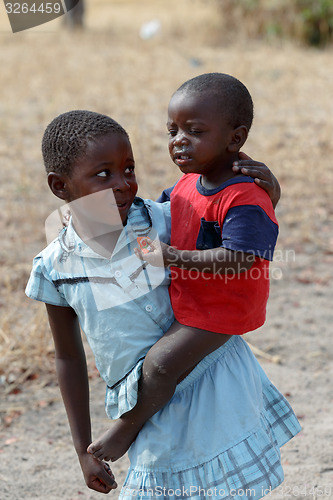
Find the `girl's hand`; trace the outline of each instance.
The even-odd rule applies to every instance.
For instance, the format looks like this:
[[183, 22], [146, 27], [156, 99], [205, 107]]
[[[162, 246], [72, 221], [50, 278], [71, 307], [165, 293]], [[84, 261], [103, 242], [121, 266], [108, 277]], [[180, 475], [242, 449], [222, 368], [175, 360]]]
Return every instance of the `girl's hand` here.
[[162, 242], [158, 240], [153, 241], [149, 238], [145, 237], [144, 240], [144, 249], [138, 240], [139, 248], [136, 248], [135, 251], [136, 256], [141, 259], [155, 267], [168, 267], [171, 265], [176, 265], [177, 259], [178, 261], [177, 249]]
[[278, 181], [271, 171], [264, 163], [258, 162], [254, 160], [244, 153], [240, 151], [239, 156], [240, 160], [234, 162], [233, 167], [233, 171], [236, 173], [242, 173], [249, 176], [254, 177], [256, 184], [265, 190], [271, 198], [274, 209], [279, 201], [281, 195], [281, 191], [280, 186]]
[[86, 483], [89, 488], [98, 492], [107, 494], [112, 490], [117, 488], [117, 484], [115, 480], [114, 476], [110, 468], [109, 464], [100, 460], [96, 458], [92, 455], [85, 452], [83, 455], [79, 457], [81, 467], [84, 477]]

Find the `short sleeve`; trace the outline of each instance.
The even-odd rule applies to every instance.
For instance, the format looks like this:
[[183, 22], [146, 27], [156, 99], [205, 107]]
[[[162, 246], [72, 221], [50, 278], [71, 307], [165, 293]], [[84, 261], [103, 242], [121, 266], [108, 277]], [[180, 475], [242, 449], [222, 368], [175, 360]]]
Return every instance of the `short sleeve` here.
[[173, 185], [173, 186], [166, 189], [162, 191], [161, 195], [157, 198], [156, 202], [159, 203], [163, 203], [167, 201], [170, 201], [170, 197], [173, 190], [176, 184]]
[[154, 238], [152, 232], [151, 236], [153, 240], [158, 234], [159, 240], [167, 244], [170, 244], [171, 230], [171, 206], [170, 201], [157, 202], [150, 200], [144, 200], [149, 210], [152, 221], [153, 231], [155, 234]]
[[170, 244], [171, 234], [171, 205], [169, 200], [169, 202], [165, 201], [161, 205], [163, 209], [164, 216], [166, 228], [166, 236], [165, 238], [161, 237], [161, 241], [166, 242], [164, 243]]
[[36, 256], [33, 262], [33, 267], [25, 292], [28, 297], [32, 299], [53, 305], [66, 307], [70, 307], [66, 299], [62, 296], [53, 283], [51, 277], [50, 277], [44, 264], [42, 256]]
[[235, 206], [229, 209], [223, 223], [222, 230], [222, 242], [221, 246], [227, 249], [235, 251], [241, 251], [252, 254], [269, 261], [273, 260], [273, 256], [278, 234], [278, 226], [266, 213], [259, 205], [241, 205]]

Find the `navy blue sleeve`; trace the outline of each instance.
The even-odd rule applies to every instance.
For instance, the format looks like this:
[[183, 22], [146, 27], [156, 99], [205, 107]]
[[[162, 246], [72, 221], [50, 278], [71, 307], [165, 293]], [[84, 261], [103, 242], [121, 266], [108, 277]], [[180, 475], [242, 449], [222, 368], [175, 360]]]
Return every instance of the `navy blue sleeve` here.
[[168, 201], [170, 201], [170, 197], [171, 193], [173, 190], [176, 184], [172, 185], [174, 186], [168, 188], [164, 190], [163, 191], [159, 197], [157, 198], [156, 202], [161, 203]]
[[252, 254], [267, 260], [273, 260], [273, 256], [278, 234], [278, 225], [272, 221], [261, 207], [257, 205], [243, 205], [234, 207], [228, 211], [223, 223], [222, 232], [222, 242], [221, 246], [227, 249], [235, 251], [241, 251]]

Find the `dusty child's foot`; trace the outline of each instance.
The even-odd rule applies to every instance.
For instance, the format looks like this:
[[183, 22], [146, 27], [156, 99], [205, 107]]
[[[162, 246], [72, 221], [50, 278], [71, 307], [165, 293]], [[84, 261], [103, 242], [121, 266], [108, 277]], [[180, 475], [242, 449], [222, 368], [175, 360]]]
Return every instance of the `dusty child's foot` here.
[[95, 441], [88, 446], [87, 452], [102, 460], [107, 460], [115, 461], [125, 454], [130, 446], [137, 436], [138, 430], [132, 425], [119, 419], [112, 424], [111, 428], [107, 431]]

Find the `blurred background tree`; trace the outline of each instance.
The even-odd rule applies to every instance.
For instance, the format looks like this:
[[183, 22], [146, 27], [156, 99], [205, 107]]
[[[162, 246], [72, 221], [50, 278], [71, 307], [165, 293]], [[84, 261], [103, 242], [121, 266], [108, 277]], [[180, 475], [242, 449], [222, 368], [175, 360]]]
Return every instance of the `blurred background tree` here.
[[278, 37], [295, 39], [305, 44], [319, 47], [326, 46], [333, 38], [333, 0], [239, 0], [236, 2], [233, 0], [217, 0], [219, 9], [223, 19], [224, 25], [228, 29], [232, 28], [244, 32], [247, 36], [256, 37]]

